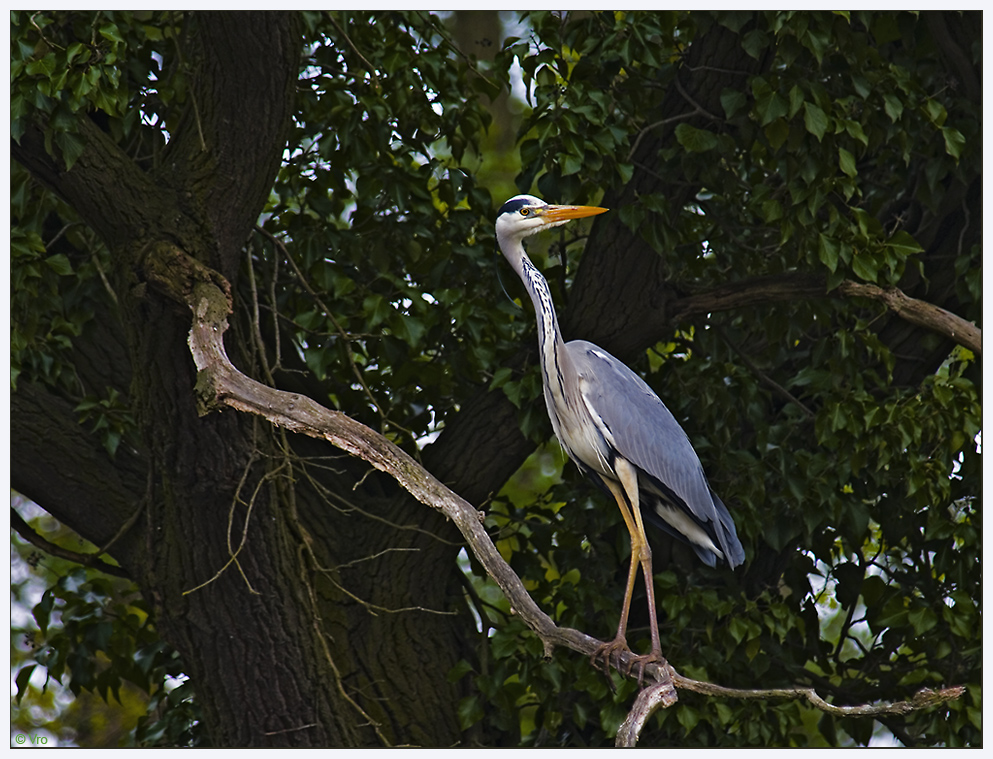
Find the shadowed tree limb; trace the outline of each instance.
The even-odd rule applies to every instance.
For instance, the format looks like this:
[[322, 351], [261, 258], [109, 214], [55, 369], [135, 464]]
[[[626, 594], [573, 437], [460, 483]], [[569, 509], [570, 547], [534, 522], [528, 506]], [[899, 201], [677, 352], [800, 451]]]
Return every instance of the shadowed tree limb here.
[[98, 557], [102, 551], [95, 553], [82, 553], [67, 549], [50, 542], [34, 531], [15, 509], [11, 507], [10, 512], [11, 528], [30, 544], [49, 554], [84, 566], [91, 567], [112, 576], [130, 579], [130, 576], [126, 570], [119, 566], [109, 564]]
[[906, 321], [941, 334], [973, 352], [977, 358], [982, 356], [982, 332], [980, 328], [953, 313], [925, 301], [908, 296], [902, 291], [895, 287], [882, 288], [874, 285], [854, 282], [845, 279], [836, 290], [842, 295], [853, 297], [865, 297], [881, 302], [900, 317]]
[[668, 304], [666, 322], [676, 322], [691, 316], [779, 301], [831, 297], [864, 297], [880, 302], [905, 321], [935, 332], [972, 351], [977, 357], [981, 356], [982, 333], [980, 328], [953, 313], [933, 304], [908, 296], [896, 287], [882, 287], [845, 280], [833, 291], [828, 292], [825, 278], [817, 275], [783, 274], [744, 280], [721, 286], [705, 292], [674, 300]]

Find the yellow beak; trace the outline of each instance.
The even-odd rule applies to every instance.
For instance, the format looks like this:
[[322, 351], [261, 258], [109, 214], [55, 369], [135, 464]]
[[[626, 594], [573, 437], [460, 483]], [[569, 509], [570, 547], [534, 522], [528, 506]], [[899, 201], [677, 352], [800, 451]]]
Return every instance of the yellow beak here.
[[565, 221], [597, 215], [609, 210], [605, 208], [592, 206], [580, 206], [550, 205], [540, 210], [539, 215], [550, 223]]

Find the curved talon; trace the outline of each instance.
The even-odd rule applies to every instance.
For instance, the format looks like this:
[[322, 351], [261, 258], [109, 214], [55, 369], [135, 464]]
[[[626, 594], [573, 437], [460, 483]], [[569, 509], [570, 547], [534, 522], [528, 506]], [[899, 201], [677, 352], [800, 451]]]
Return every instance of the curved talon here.
[[[658, 650], [646, 654], [632, 656], [623, 668], [619, 658], [617, 670], [628, 676], [632, 676], [632, 672], [636, 666], [638, 670], [638, 683], [640, 687], [643, 683], [645, 669], [649, 664], [654, 663], [664, 668], [667, 666], [667, 661]], [[611, 666], [610, 659], [613, 654], [624, 651], [632, 653], [624, 637], [617, 637], [612, 641], [604, 644], [595, 651], [590, 658], [591, 664], [595, 667], [602, 670], [608, 674]]]
[[[597, 668], [602, 668], [604, 672], [609, 675], [610, 667], [610, 657], [616, 652], [627, 651], [631, 651], [624, 637], [619, 635], [613, 640], [600, 646], [590, 657], [590, 661], [593, 666]], [[598, 660], [602, 660], [602, 667], [598, 665]], [[625, 673], [630, 675], [630, 672]]]
[[638, 681], [639, 687], [642, 685], [646, 666], [651, 663], [655, 663], [664, 668], [666, 668], [667, 662], [660, 652], [654, 651], [648, 654], [636, 656], [628, 662], [627, 674], [631, 676], [631, 671], [636, 664], [638, 668]]

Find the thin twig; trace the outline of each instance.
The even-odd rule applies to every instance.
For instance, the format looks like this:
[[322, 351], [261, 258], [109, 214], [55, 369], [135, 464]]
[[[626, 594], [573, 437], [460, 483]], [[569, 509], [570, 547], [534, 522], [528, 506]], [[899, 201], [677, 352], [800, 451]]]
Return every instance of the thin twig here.
[[131, 515], [121, 526], [112, 538], [97, 551], [97, 555], [107, 553], [112, 546], [125, 534], [131, 529], [141, 515], [147, 502], [143, 498]]
[[95, 253], [91, 258], [92, 260], [104, 287], [115, 306], [119, 303], [116, 293], [111, 285], [107, 276], [99, 260], [99, 256]]
[[[261, 332], [258, 295], [250, 246], [246, 246], [247, 264], [249, 283], [252, 296], [252, 335], [256, 343], [260, 358], [260, 362], [267, 381], [271, 386], [275, 386], [273, 372], [269, 365], [265, 344]], [[276, 359], [278, 365], [279, 357], [277, 352]]]
[[371, 63], [365, 58], [342, 27], [337, 21], [332, 13], [327, 12], [327, 16], [332, 23], [355, 53], [366, 66], [376, 88], [380, 89], [380, 83], [378, 78], [375, 73], [375, 69]]
[[420, 452], [417, 446], [417, 439], [412, 431], [391, 420], [368, 386], [351, 350], [349, 336], [337, 320], [331, 310], [322, 300], [299, 268], [283, 242], [261, 227], [256, 225], [256, 230], [273, 242], [290, 264], [307, 293], [311, 296], [332, 324], [342, 341], [346, 356], [353, 373], [366, 396], [379, 414], [383, 432], [388, 424], [409, 438], [414, 444], [414, 455], [420, 461]]
[[719, 117], [711, 113], [697, 102], [684, 88], [677, 73], [674, 80], [677, 90], [683, 97], [686, 101], [694, 107], [694, 114], [700, 114], [705, 116], [712, 121], [722, 121]]
[[[632, 161], [634, 155], [644, 136], [654, 129], [674, 122], [687, 120], [695, 115], [704, 115], [707, 113], [702, 110], [699, 111], [696, 110], [689, 112], [666, 118], [648, 125], [641, 130], [635, 140], [627, 157], [628, 162]], [[661, 178], [657, 173], [657, 177]]]
[[[321, 605], [318, 600], [316, 590], [305, 573], [305, 562], [301, 561], [301, 577], [304, 586], [307, 590], [313, 613], [314, 632], [323, 650], [325, 658], [334, 674], [336, 687], [339, 693], [367, 722], [373, 729], [384, 746], [391, 747], [391, 743], [381, 729], [381, 724], [370, 716], [346, 690], [344, 686], [344, 680], [333, 658], [324, 627], [323, 619], [318, 611]], [[308, 541], [303, 541], [299, 550], [306, 553], [313, 559], [314, 555]]]
[[731, 348], [750, 371], [764, 384], [790, 402], [794, 404], [811, 420], [816, 418], [815, 413], [787, 390], [762, 372], [740, 348], [732, 342], [720, 325], [714, 324], [715, 329], [725, 343]]
[[[259, 459], [257, 451], [253, 451], [243, 471], [229, 510], [226, 539], [229, 558], [221, 568], [208, 580], [190, 589], [183, 591], [183, 595], [188, 595], [209, 585], [216, 580], [233, 564], [237, 567], [250, 593], [260, 595], [252, 586], [238, 560], [238, 556], [246, 545], [251, 514], [259, 494], [264, 484], [270, 479], [276, 476], [281, 469], [286, 466], [285, 462], [266, 474], [260, 477], [247, 504], [240, 497], [241, 491], [245, 484], [253, 466]], [[235, 508], [240, 503], [247, 506], [239, 544], [235, 549], [232, 544]]]

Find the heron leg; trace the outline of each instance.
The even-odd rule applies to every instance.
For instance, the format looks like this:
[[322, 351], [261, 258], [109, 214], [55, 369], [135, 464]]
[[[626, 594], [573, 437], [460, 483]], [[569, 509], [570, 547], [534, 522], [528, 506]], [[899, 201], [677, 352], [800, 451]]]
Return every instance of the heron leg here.
[[[630, 651], [626, 638], [626, 630], [630, 609], [634, 586], [640, 564], [634, 546], [632, 542], [632, 552], [621, 614], [616, 634], [613, 640], [605, 644], [596, 650], [591, 657], [591, 661], [596, 667], [598, 662], [602, 660], [603, 669], [609, 672], [611, 655], [618, 651]], [[630, 521], [633, 523], [622, 493], [615, 492], [616, 485], [611, 484], [610, 488], [617, 499], [626, 524]]]
[[652, 566], [652, 554], [648, 543], [640, 510], [637, 473], [633, 465], [618, 455], [614, 463], [619, 482], [604, 480], [617, 502], [631, 538], [631, 561], [619, 625], [614, 640], [606, 644], [594, 653], [591, 661], [603, 660], [605, 667], [609, 665], [609, 657], [617, 650], [630, 650], [626, 641], [626, 630], [637, 572], [640, 565], [644, 575], [649, 611], [649, 619], [652, 649], [649, 654], [635, 657], [628, 667], [627, 674], [636, 664], [639, 669], [639, 684], [643, 678], [645, 666], [653, 662], [665, 665], [666, 661], [662, 655], [657, 623]]

